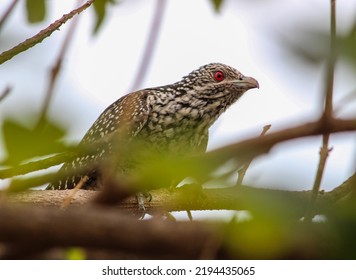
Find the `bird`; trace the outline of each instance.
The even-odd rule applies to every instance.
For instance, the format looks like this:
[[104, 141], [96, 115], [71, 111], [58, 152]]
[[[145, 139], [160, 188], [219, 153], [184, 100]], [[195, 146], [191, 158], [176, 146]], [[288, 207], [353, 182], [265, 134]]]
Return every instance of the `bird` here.
[[[97, 189], [100, 184], [100, 173], [95, 164], [115, 155], [118, 140], [121, 146], [138, 139], [143, 143], [142, 147], [157, 155], [169, 153], [175, 156], [180, 157], [203, 154], [206, 152], [209, 134], [209, 129], [227, 108], [237, 101], [249, 89], [259, 88], [259, 84], [256, 79], [244, 75], [234, 68], [222, 63], [210, 63], [200, 67], [185, 76], [179, 81], [168, 85], [143, 89], [125, 95], [114, 102], [106, 108], [89, 129], [80, 142], [78, 146], [100, 143], [94, 152], [82, 155], [64, 163], [58, 172], [65, 172], [82, 168], [78, 173], [65, 179], [54, 181], [47, 186], [46, 190], [62, 190], [74, 188], [82, 179], [86, 178], [81, 185], [81, 189]], [[126, 163], [124, 167], [118, 168], [123, 172], [135, 169], [135, 164]], [[89, 166], [93, 169], [83, 171], [84, 166]]]

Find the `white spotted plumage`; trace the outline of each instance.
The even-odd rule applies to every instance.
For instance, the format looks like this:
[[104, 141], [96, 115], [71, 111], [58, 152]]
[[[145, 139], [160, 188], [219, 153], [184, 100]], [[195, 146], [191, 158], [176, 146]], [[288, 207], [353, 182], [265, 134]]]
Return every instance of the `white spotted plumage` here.
[[[144, 142], [146, 148], [155, 153], [171, 153], [178, 156], [185, 156], [205, 152], [208, 139], [208, 130], [218, 117], [247, 90], [258, 87], [257, 81], [249, 77], [245, 77], [237, 70], [229, 66], [219, 63], [212, 63], [201, 67], [183, 78], [179, 82], [166, 86], [146, 89], [131, 93], [119, 99], [108, 107], [99, 117], [85, 135], [80, 144], [81, 145], [96, 143], [104, 138], [115, 139], [112, 135], [119, 135], [127, 140], [139, 138]], [[114, 152], [110, 140], [105, 146], [101, 145], [94, 155], [79, 157], [72, 161], [64, 164], [59, 172], [65, 172], [72, 168], [82, 167], [103, 160]], [[95, 188], [100, 175], [95, 169], [85, 173], [79, 173], [62, 181], [51, 183], [46, 189], [63, 189], [72, 188], [85, 176], [89, 177], [83, 188]], [[218, 81], [213, 76], [217, 71], [221, 71], [223, 79]]]

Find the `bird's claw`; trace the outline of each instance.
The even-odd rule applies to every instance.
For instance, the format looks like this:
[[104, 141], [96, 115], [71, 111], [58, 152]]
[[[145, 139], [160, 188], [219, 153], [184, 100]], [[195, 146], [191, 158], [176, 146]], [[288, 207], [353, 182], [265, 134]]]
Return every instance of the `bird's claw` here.
[[149, 203], [150, 202], [152, 201], [152, 197], [151, 193], [147, 192], [143, 192], [143, 195]]
[[150, 193], [146, 192], [140, 192], [136, 194], [136, 197], [138, 205], [140, 211], [145, 212], [146, 212], [145, 201], [146, 199], [149, 202], [151, 202], [152, 198], [152, 195]]

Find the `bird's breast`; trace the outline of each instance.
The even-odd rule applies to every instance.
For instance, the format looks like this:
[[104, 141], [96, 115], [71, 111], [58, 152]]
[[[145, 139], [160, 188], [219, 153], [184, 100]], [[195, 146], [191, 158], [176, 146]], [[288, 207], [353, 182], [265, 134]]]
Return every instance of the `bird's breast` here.
[[202, 140], [207, 137], [209, 124], [202, 117], [198, 109], [184, 106], [175, 106], [179, 109], [172, 112], [166, 108], [160, 111], [152, 111], [147, 121], [147, 122], [141, 131], [139, 136], [147, 145], [151, 149], [162, 152], [166, 152], [176, 154], [183, 154], [194, 153], [201, 144]]

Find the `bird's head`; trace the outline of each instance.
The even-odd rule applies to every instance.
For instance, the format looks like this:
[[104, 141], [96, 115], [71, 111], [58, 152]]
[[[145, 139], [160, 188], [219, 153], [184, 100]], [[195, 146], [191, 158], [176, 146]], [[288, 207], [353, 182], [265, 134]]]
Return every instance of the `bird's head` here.
[[245, 92], [250, 89], [259, 88], [259, 84], [255, 78], [245, 76], [237, 70], [227, 65], [220, 63], [211, 63], [201, 67], [198, 69], [193, 71], [182, 79], [181, 83], [187, 88], [191, 88], [192, 92], [196, 93], [194, 97], [200, 99], [222, 100], [223, 98], [230, 105], [234, 102]]

